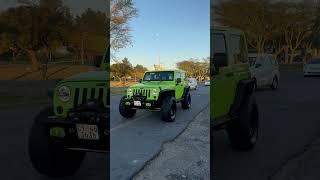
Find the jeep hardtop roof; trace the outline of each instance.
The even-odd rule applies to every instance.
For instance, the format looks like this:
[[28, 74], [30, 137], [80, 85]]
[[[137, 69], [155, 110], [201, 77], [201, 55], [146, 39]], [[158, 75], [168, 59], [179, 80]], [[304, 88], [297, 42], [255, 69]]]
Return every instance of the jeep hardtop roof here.
[[149, 70], [145, 72], [165, 72], [169, 71], [180, 72], [186, 72], [184, 70], [174, 69], [165, 69], [161, 70]]

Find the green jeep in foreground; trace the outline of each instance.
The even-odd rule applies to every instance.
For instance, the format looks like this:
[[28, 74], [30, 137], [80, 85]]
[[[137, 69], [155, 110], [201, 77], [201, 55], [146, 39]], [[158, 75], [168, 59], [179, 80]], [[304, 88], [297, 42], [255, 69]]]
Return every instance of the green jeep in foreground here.
[[119, 104], [119, 111], [122, 116], [126, 118], [132, 118], [135, 114], [137, 109], [147, 109], [151, 111], [161, 111], [162, 115], [162, 120], [166, 122], [172, 122], [175, 120], [176, 112], [176, 103], [181, 102], [183, 109], [189, 109], [191, 105], [191, 98], [189, 90], [188, 82], [186, 76], [186, 72], [181, 70], [162, 70], [160, 71], [149, 71], [145, 72], [144, 76], [140, 83], [129, 87], [125, 96], [121, 100]]
[[[211, 30], [211, 50], [210, 59], [211, 87], [211, 101], [210, 108], [211, 126], [213, 131], [224, 129], [227, 131], [229, 139], [233, 148], [244, 150], [248, 150], [253, 148], [258, 138], [258, 121], [259, 117], [257, 104], [255, 100], [254, 91], [254, 81], [251, 77], [249, 69], [247, 43], [243, 32], [239, 30], [223, 27], [214, 27]], [[214, 134], [211, 132], [212, 138]]]
[[74, 174], [79, 168], [87, 152], [99, 152], [104, 153], [108, 152], [109, 148], [109, 78], [108, 67], [110, 54], [110, 50], [107, 50], [104, 56], [97, 60], [96, 65], [100, 70], [80, 74], [70, 77], [59, 82], [54, 90], [51, 94], [52, 102], [52, 106], [45, 108], [36, 115], [35, 119], [30, 132], [28, 146], [29, 154], [31, 162], [34, 168], [40, 173], [50, 177], [61, 177]]

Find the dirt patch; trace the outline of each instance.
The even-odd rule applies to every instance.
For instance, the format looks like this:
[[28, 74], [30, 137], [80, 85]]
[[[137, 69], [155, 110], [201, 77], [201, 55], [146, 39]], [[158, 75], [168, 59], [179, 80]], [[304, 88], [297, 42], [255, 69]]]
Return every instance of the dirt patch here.
[[142, 171], [137, 174], [133, 179], [136, 180], [144, 180], [148, 179], [163, 180], [210, 180], [210, 139], [209, 116], [209, 109], [208, 107], [203, 111], [192, 121], [184, 132], [172, 142], [165, 143], [159, 155], [154, 159], [147, 164]]
[[[42, 75], [41, 71], [32, 71], [31, 66], [26, 64], [11, 64], [9, 65], [0, 65], [0, 80], [42, 80]], [[57, 64], [53, 64], [48, 66], [48, 70], [47, 75], [49, 80], [56, 79], [64, 79], [67, 77], [81, 73], [95, 70], [95, 67], [91, 66], [83, 65], [69, 65]]]
[[128, 82], [124, 83], [117, 81], [111, 81], [110, 84], [111, 87], [127, 87], [137, 84], [137, 82]]

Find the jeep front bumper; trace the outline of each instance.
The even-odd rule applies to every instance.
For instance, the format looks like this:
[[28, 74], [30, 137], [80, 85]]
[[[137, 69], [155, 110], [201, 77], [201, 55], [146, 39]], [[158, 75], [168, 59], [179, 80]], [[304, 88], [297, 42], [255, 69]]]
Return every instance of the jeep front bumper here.
[[[76, 112], [69, 113], [67, 118], [60, 118], [56, 116], [49, 116], [47, 120], [44, 124], [46, 128], [46, 131], [51, 138], [52, 142], [57, 145], [67, 149], [87, 151], [102, 152], [108, 152], [110, 142], [109, 137], [109, 112], [98, 112], [90, 111], [78, 112], [74, 111]], [[83, 128], [87, 126], [89, 128]]]
[[133, 96], [129, 98], [126, 98], [125, 101], [125, 106], [130, 108], [137, 109], [144, 109], [157, 110], [161, 110], [159, 109], [161, 105], [159, 101], [153, 100], [149, 100], [144, 96]]

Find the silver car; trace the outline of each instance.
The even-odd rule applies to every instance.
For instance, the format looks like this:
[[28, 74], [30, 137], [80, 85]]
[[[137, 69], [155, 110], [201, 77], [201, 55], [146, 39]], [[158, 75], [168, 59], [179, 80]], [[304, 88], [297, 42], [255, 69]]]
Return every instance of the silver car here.
[[306, 62], [303, 67], [303, 72], [305, 77], [308, 76], [316, 75], [320, 75], [320, 58], [312, 58], [312, 59]]
[[269, 86], [274, 90], [278, 88], [280, 77], [279, 66], [277, 61], [275, 57], [271, 54], [249, 54], [250, 70], [252, 77], [255, 81], [255, 85], [256, 87]]

